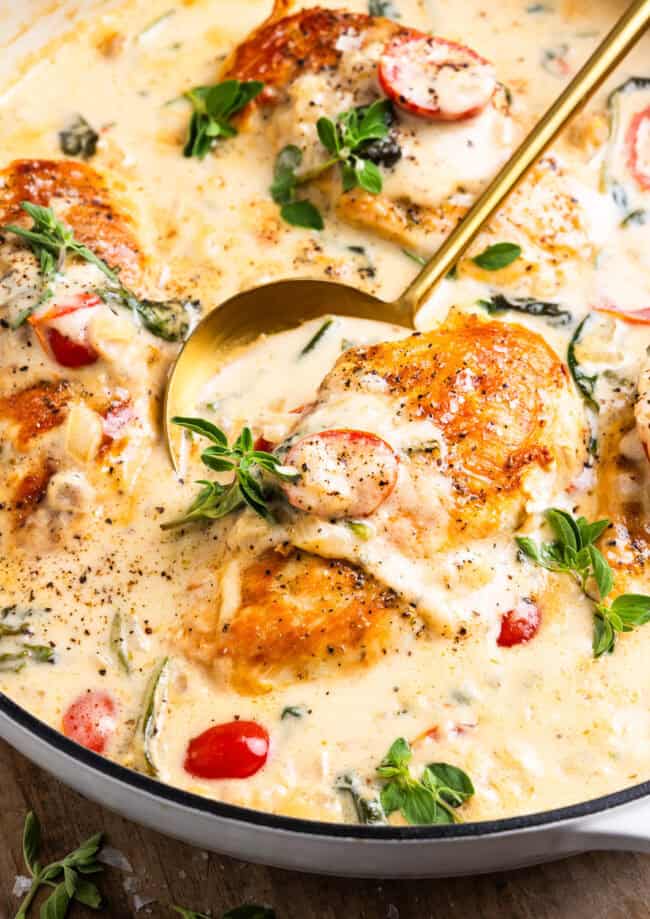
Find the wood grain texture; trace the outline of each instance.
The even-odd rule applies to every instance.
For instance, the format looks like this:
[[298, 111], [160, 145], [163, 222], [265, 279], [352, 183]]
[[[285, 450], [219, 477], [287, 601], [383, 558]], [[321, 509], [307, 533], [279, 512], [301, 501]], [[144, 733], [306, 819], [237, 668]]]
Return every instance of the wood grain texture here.
[[274, 906], [278, 919], [648, 919], [650, 915], [650, 857], [620, 853], [589, 854], [541, 867], [471, 878], [403, 882], [321, 878], [251, 865], [197, 850], [143, 829], [79, 797], [5, 745], [0, 742], [0, 919], [12, 919], [19, 901], [11, 894], [16, 875], [24, 873], [20, 843], [24, 815], [30, 808], [36, 811], [44, 827], [44, 857], [58, 857], [101, 828], [106, 833], [107, 843], [125, 855], [133, 871], [108, 867], [98, 882], [108, 902], [100, 914], [74, 906], [70, 913], [71, 919], [91, 917], [154, 919], [176, 916], [167, 904], [176, 903], [220, 917], [224, 910], [247, 901]]

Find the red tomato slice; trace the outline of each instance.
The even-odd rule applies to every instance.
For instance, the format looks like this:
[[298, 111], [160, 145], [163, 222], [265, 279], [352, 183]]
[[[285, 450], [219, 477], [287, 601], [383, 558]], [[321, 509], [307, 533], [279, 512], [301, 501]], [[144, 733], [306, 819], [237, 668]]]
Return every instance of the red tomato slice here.
[[46, 329], [46, 339], [53, 356], [59, 364], [66, 367], [77, 368], [95, 363], [99, 356], [93, 347], [87, 343], [75, 341], [54, 328]]
[[378, 78], [384, 92], [398, 106], [411, 113], [431, 120], [446, 121], [462, 120], [476, 115], [483, 110], [493, 97], [497, 84], [493, 66], [470, 48], [444, 39], [414, 31], [404, 35], [399, 35], [385, 46], [378, 67]]
[[254, 450], [259, 451], [268, 452], [272, 452], [275, 445], [271, 442], [262, 436], [259, 436], [254, 442]]
[[397, 479], [399, 461], [391, 446], [375, 434], [358, 430], [339, 429], [325, 431], [305, 436], [292, 447], [286, 457], [286, 465], [296, 468], [301, 476], [296, 482], [286, 483], [282, 486], [291, 505], [304, 511], [329, 519], [363, 517], [372, 514], [394, 489]]
[[63, 717], [63, 733], [68, 737], [86, 748], [98, 753], [103, 753], [115, 730], [116, 724], [116, 706], [113, 700], [105, 691], [87, 691], [76, 699], [67, 710]]
[[72, 339], [57, 329], [48, 327], [48, 323], [54, 320], [78, 311], [98, 306], [102, 301], [97, 295], [90, 293], [79, 293], [68, 299], [51, 305], [47, 310], [33, 314], [28, 320], [34, 329], [44, 350], [51, 353], [58, 363], [64, 366], [74, 368], [90, 365], [97, 361], [98, 355], [94, 348], [85, 342]]
[[626, 135], [626, 141], [628, 156], [628, 167], [636, 181], [642, 190], [646, 191], [650, 190], [650, 105], [643, 110], [635, 114], [630, 123]]
[[594, 308], [596, 311], [602, 313], [615, 316], [621, 320], [633, 324], [642, 324], [640, 325], [650, 324], [650, 307], [642, 308], [635, 310], [627, 310], [617, 307], [614, 303], [607, 302]]
[[196, 777], [207, 779], [246, 778], [253, 775], [263, 767], [267, 760], [269, 748], [269, 735], [263, 727], [253, 721], [234, 721], [212, 727], [190, 741], [187, 749], [184, 767], [187, 772]]
[[535, 603], [524, 600], [517, 607], [505, 613], [502, 618], [500, 632], [496, 643], [502, 647], [509, 647], [526, 642], [535, 636], [541, 624], [541, 612]]
[[66, 300], [53, 304], [45, 311], [36, 313], [31, 315], [28, 320], [32, 326], [36, 326], [75, 312], [81, 309], [91, 308], [99, 305], [103, 302], [96, 294], [88, 293], [78, 293]]

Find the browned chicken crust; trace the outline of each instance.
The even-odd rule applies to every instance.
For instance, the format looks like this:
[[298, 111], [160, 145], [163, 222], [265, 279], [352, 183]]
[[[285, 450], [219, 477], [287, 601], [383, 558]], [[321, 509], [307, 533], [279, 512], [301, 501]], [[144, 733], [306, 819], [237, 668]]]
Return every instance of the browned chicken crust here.
[[[647, 479], [646, 459], [627, 456], [621, 448], [621, 443], [635, 425], [632, 411], [629, 407], [622, 412], [610, 430], [599, 437], [599, 468], [597, 484], [598, 516], [609, 519], [612, 525], [606, 532], [600, 545], [609, 563], [617, 569], [617, 588], [635, 590], [637, 586], [634, 581], [644, 572], [650, 562], [650, 521], [641, 495]], [[635, 488], [629, 488], [632, 482]]]
[[70, 386], [67, 381], [42, 381], [10, 395], [0, 398], [0, 419], [7, 421], [11, 432], [19, 449], [25, 450], [32, 439], [59, 426], [65, 421], [67, 414], [67, 405], [73, 394]]
[[394, 592], [358, 568], [344, 561], [324, 559], [294, 550], [287, 554], [272, 549], [246, 566], [241, 575], [241, 602], [233, 618], [216, 626], [214, 614], [201, 616], [185, 631], [184, 642], [191, 656], [221, 671], [225, 669], [238, 692], [253, 694], [268, 691], [274, 681], [283, 679], [302, 680], [324, 670], [348, 670], [369, 664], [388, 651], [395, 623], [411, 621], [408, 605], [401, 604]]
[[[553, 431], [549, 431], [549, 406], [568, 385], [568, 370], [540, 335], [520, 325], [484, 320], [472, 315], [460, 315], [428, 333], [344, 352], [321, 386], [321, 398], [335, 391], [369, 391], [378, 377], [386, 382], [389, 395], [403, 397], [403, 411], [410, 420], [431, 419], [443, 434], [447, 456], [447, 475], [452, 479], [458, 505], [476, 505], [518, 491], [524, 474], [532, 467], [547, 467], [554, 459]], [[433, 453], [425, 461], [438, 462]]]
[[132, 221], [124, 212], [118, 210], [111, 199], [111, 193], [103, 177], [89, 165], [69, 160], [50, 160], [24, 159], [14, 161], [0, 172], [0, 224], [13, 223], [25, 223], [29, 225], [30, 220], [21, 208], [21, 202], [26, 201], [45, 207], [54, 206], [57, 216], [70, 226], [79, 240], [90, 248], [111, 266], [120, 268], [122, 280], [130, 284], [137, 281], [143, 268], [143, 255], [137, 242]]
[[386, 18], [315, 7], [280, 18], [273, 17], [250, 35], [236, 50], [223, 77], [243, 80], [259, 80], [265, 83], [262, 101], [270, 102], [281, 98], [280, 90], [302, 73], [336, 68], [342, 53], [336, 46], [338, 39], [348, 31], [364, 33], [367, 40], [386, 40], [398, 34], [408, 34], [414, 30], [401, 27]]

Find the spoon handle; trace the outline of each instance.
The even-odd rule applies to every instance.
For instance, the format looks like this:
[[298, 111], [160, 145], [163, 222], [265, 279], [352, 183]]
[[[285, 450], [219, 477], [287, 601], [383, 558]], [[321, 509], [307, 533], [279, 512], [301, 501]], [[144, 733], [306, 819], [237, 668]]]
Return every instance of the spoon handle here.
[[408, 308], [413, 316], [438, 283], [454, 266], [463, 252], [506, 197], [555, 138], [570, 118], [593, 94], [609, 74], [639, 39], [650, 23], [650, 0], [634, 0], [581, 69], [494, 178], [455, 228], [398, 300], [399, 306]]

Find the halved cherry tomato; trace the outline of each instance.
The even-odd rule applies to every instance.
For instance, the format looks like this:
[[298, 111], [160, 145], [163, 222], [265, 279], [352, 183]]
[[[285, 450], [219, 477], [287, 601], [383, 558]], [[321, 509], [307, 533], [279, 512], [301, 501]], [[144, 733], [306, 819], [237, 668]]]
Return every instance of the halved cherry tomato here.
[[35, 313], [30, 316], [28, 320], [32, 326], [41, 325], [55, 319], [75, 312], [81, 309], [91, 308], [100, 305], [102, 302], [98, 295], [91, 293], [78, 293], [62, 301], [52, 304], [44, 311]]
[[235, 721], [214, 726], [191, 740], [187, 749], [184, 765], [185, 770], [195, 777], [210, 779], [247, 778], [260, 770], [267, 760], [269, 748], [269, 735], [263, 727], [253, 721]]
[[363, 517], [372, 514], [394, 489], [397, 479], [399, 461], [391, 446], [375, 434], [351, 429], [335, 429], [307, 435], [293, 445], [286, 457], [286, 464], [297, 469], [301, 477], [296, 482], [286, 483], [282, 486], [291, 505], [324, 518]]
[[75, 341], [54, 328], [46, 329], [46, 338], [52, 354], [58, 363], [65, 367], [76, 368], [90, 365], [96, 362], [99, 356], [93, 347], [87, 343]]
[[492, 98], [497, 86], [494, 68], [488, 61], [466, 46], [413, 30], [406, 34], [399, 35], [386, 45], [378, 64], [378, 79], [385, 93], [398, 106], [411, 113], [431, 120], [452, 121], [469, 118], [481, 112]]
[[83, 309], [91, 308], [100, 305], [102, 301], [97, 295], [89, 293], [79, 293], [65, 300], [51, 305], [45, 311], [34, 313], [28, 320], [34, 329], [45, 351], [50, 352], [56, 361], [63, 366], [74, 368], [85, 366], [95, 363], [99, 356], [93, 347], [84, 341], [79, 341], [70, 337], [57, 329], [49, 325], [52, 321]]
[[254, 442], [254, 451], [272, 452], [275, 445], [271, 442], [262, 436], [259, 436]]
[[509, 647], [526, 642], [533, 638], [539, 629], [541, 622], [541, 614], [537, 605], [530, 601], [524, 600], [515, 608], [505, 613], [502, 618], [500, 632], [496, 643], [502, 647]]
[[72, 703], [63, 716], [63, 733], [68, 737], [86, 748], [98, 753], [103, 753], [115, 730], [117, 708], [112, 698], [104, 691], [87, 691], [80, 696]]
[[643, 110], [635, 114], [631, 120], [626, 133], [626, 142], [628, 157], [628, 168], [642, 190], [646, 191], [650, 190], [650, 105]]

